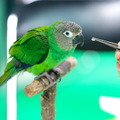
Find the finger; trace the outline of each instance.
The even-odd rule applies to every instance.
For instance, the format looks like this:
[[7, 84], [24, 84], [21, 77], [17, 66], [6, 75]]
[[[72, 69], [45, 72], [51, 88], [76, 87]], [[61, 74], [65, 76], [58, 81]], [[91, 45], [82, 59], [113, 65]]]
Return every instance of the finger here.
[[[115, 55], [116, 59], [120, 60], [120, 50], [119, 51], [117, 48], [116, 53]], [[117, 43], [120, 44], [120, 42]]]
[[120, 50], [116, 50], [116, 54], [115, 55], [116, 59], [118, 59], [119, 61], [120, 57]]
[[117, 61], [116, 65], [118, 72], [119, 78], [120, 76], [120, 65]]

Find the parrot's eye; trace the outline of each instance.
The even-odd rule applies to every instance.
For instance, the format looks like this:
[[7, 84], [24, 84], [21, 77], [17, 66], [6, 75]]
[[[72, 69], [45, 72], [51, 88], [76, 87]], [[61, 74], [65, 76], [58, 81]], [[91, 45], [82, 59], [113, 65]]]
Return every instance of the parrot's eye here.
[[66, 31], [63, 33], [66, 37], [70, 38], [73, 37], [73, 33], [70, 31]]

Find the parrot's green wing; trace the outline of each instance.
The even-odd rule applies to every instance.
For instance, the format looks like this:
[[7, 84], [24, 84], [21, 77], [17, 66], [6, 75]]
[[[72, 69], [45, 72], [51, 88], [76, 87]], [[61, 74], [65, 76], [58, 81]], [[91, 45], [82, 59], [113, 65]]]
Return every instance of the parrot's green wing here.
[[12, 58], [12, 59], [7, 65], [4, 71], [4, 73], [0, 78], [0, 85], [1, 85], [6, 81], [8, 80], [22, 70], [23, 70], [33, 65], [41, 63], [45, 60], [48, 54], [49, 50], [49, 46], [48, 42], [47, 31], [48, 27], [38, 27], [40, 28], [36, 28], [29, 31], [21, 38], [14, 43], [11, 47], [9, 52]]
[[9, 52], [11, 56], [12, 57], [13, 57], [20, 61], [23, 65], [28, 66], [35, 65], [33, 64], [38, 64], [44, 61], [47, 56], [47, 55], [49, 51], [49, 46], [48, 42], [47, 31], [48, 27], [38, 27], [40, 28], [33, 29], [29, 31], [21, 38], [14, 43], [11, 47]]

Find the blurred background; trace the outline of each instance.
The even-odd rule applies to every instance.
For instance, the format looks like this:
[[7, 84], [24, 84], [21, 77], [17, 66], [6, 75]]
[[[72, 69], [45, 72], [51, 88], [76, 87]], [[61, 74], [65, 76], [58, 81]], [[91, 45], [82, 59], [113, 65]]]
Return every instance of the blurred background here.
[[[117, 119], [116, 115], [108, 111], [103, 109], [100, 104], [100, 98], [103, 96], [107, 96], [111, 97], [120, 98], [120, 79], [117, 72], [116, 65], [115, 54], [115, 50], [111, 48], [100, 43], [94, 42], [91, 41], [91, 37], [96, 37], [107, 40], [112, 41], [116, 43], [120, 41], [120, 4], [120, 0], [78, 0], [80, 1], [64, 0], [60, 1], [60, 0], [53, 1], [43, 0], [6, 0], [8, 1], [1, 0], [0, 3], [0, 66], [1, 64], [0, 73], [2, 74], [5, 67], [7, 55], [7, 47], [14, 42], [12, 34], [17, 25], [17, 38], [20, 38], [24, 33], [33, 28], [41, 26], [47, 26], [58, 20], [69, 21], [73, 21], [77, 23], [82, 26], [83, 30], [83, 34], [85, 39], [85, 44], [82, 48], [78, 46], [78, 47], [73, 56], [77, 58], [78, 64], [76, 68], [69, 74], [58, 84], [56, 104], [56, 120], [93, 120], [105, 120], [113, 118]], [[28, 73], [23, 73], [18, 75], [17, 86], [17, 120], [27, 120], [25, 119], [34, 120], [41, 120], [40, 115], [41, 108], [40, 105], [40, 94], [33, 97], [29, 99], [24, 93], [24, 87], [28, 84], [32, 82], [35, 77]], [[6, 120], [6, 103], [6, 85], [0, 87], [0, 114], [1, 120]], [[8, 38], [8, 34], [10, 34], [12, 38]], [[107, 98], [107, 103], [109, 103], [109, 100]], [[8, 33], [9, 30], [12, 33]], [[115, 110], [118, 109], [114, 107]]]

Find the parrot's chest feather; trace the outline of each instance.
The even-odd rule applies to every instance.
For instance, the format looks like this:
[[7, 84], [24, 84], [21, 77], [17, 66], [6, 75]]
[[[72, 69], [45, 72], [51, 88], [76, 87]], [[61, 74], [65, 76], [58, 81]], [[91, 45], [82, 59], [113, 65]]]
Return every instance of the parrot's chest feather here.
[[51, 69], [57, 66], [58, 65], [73, 53], [74, 50], [69, 51], [65, 51], [55, 50], [50, 48], [47, 58], [44, 60], [45, 61], [41, 63], [33, 66], [27, 69], [28, 72], [32, 72], [34, 75], [38, 75]]
[[73, 50], [67, 51], [60, 50], [50, 49], [50, 53], [53, 59], [53, 60], [57, 61], [61, 61], [62, 59], [62, 61], [72, 54], [73, 52]]
[[63, 61], [74, 52], [72, 51], [63, 51], [51, 49], [50, 50], [46, 59], [44, 63], [42, 63], [46, 66], [45, 67], [44, 71], [46, 71], [53, 68], [58, 65]]

